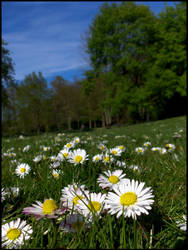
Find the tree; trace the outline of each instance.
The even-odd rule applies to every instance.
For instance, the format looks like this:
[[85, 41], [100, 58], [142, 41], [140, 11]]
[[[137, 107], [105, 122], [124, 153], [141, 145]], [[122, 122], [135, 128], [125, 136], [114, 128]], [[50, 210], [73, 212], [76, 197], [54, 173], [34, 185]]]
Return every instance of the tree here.
[[38, 76], [34, 71], [32, 74], [28, 74], [23, 81], [22, 81], [17, 90], [17, 106], [19, 114], [19, 120], [18, 122], [22, 130], [26, 132], [37, 131], [38, 134], [42, 128], [42, 114], [43, 112], [42, 107], [43, 101], [47, 99], [48, 97], [49, 91], [48, 93], [47, 83], [41, 72], [38, 73]]

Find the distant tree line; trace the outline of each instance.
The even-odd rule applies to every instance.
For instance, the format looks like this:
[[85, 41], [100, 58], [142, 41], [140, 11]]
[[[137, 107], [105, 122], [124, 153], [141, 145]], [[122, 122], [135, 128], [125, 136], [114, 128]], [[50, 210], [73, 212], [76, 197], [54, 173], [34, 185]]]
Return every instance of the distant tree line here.
[[186, 2], [180, 2], [174, 7], [166, 7], [157, 17], [146, 5], [137, 5], [133, 2], [123, 2], [119, 4], [113, 3], [105, 3], [91, 23], [85, 36], [85, 51], [89, 56], [91, 70], [85, 71], [85, 78], [76, 80], [72, 84], [59, 75], [48, 85], [41, 72], [28, 74], [19, 85], [14, 78], [14, 66], [6, 42], [2, 39], [2, 131], [4, 135], [25, 134], [55, 131], [101, 127], [109, 127], [114, 124], [128, 124], [166, 118], [185, 114], [186, 100], [186, 75], [187, 71], [186, 56]]

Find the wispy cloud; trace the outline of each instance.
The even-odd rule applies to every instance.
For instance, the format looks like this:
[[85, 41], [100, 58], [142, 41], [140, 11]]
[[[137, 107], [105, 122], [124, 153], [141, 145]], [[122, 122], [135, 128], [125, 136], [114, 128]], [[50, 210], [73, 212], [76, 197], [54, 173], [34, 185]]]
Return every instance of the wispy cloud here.
[[[23, 80], [26, 75], [35, 72], [41, 71], [45, 77], [56, 74], [69, 72], [69, 80], [73, 79], [74, 73], [89, 67], [88, 61], [84, 59], [86, 56], [84, 53], [81, 37], [88, 28], [92, 20], [97, 13], [99, 13], [99, 8], [104, 2], [57, 2], [53, 1], [35, 2], [7, 2], [2, 2], [2, 36], [8, 43], [8, 48], [11, 52], [11, 55], [15, 64], [16, 80]], [[73, 73], [71, 74], [71, 69]]]

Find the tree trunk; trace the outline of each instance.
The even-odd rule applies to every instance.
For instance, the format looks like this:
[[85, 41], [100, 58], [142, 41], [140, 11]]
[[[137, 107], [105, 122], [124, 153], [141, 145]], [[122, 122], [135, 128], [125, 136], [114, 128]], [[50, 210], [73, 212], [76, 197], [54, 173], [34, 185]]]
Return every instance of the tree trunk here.
[[92, 121], [93, 120], [89, 119], [89, 129], [92, 129]]

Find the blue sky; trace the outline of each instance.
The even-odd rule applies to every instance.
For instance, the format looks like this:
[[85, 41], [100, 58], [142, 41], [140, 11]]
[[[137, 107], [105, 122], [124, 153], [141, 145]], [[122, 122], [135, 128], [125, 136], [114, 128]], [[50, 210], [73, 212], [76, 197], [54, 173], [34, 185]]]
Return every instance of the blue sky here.
[[[75, 77], [79, 78], [83, 77], [83, 72], [89, 68], [89, 63], [87, 55], [84, 52], [82, 39], [84, 35], [95, 16], [99, 11], [100, 6], [104, 3], [103, 1], [91, 2], [64, 2], [46, 1], [40, 2], [38, 1], [34, 2], [30, 1], [26, 2], [8, 1], [2, 1], [2, 37], [8, 44], [7, 48], [10, 50], [12, 59], [13, 59], [15, 72], [15, 79], [20, 81], [24, 79], [24, 77], [34, 71], [37, 72], [41, 71], [49, 83], [55, 76], [60, 75], [66, 79], [66, 80], [73, 81]], [[156, 2], [140, 2], [135, 3], [149, 5], [151, 10], [157, 15], [165, 6], [164, 2], [154, 1]], [[167, 1], [167, 6], [174, 6], [175, 2], [171, 1]]]

